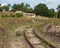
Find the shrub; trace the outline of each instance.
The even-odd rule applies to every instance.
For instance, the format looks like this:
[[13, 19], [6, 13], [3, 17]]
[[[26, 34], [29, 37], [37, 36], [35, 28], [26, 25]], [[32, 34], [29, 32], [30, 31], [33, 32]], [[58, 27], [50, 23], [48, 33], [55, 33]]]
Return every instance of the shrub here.
[[20, 13], [16, 13], [16, 15], [14, 16], [18, 17], [22, 17], [24, 15]]
[[11, 17], [15, 17], [15, 15], [11, 13], [10, 16]]
[[6, 14], [2, 14], [1, 17], [10, 17]]

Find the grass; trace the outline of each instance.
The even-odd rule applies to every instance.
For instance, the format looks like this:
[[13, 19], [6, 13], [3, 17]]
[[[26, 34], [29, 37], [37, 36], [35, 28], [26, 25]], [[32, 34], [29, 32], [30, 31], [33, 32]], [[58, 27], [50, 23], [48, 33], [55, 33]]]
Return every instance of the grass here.
[[47, 24], [51, 23], [55, 23], [59, 25], [60, 27], [60, 21], [59, 23], [60, 19], [52, 18], [48, 20], [44, 20], [44, 19], [40, 21], [35, 21], [37, 22], [32, 23], [32, 20], [28, 19], [24, 16], [18, 18], [14, 17], [13, 19], [13, 17], [9, 17], [5, 18], [0, 16], [0, 27], [3, 27], [6, 31], [6, 32], [8, 35], [9, 37], [9, 34], [13, 32], [14, 30], [20, 26], [24, 26], [28, 25], [32, 27], [33, 26], [35, 26], [38, 30], [42, 31], [42, 27]]
[[[5, 43], [5, 41], [9, 40], [9, 39], [12, 39], [12, 40], [15, 39], [15, 37], [19, 37], [19, 38], [24, 35], [23, 34], [25, 31], [25, 30], [21, 32], [21, 34], [17, 34], [17, 35], [19, 35], [19, 36], [16, 36], [16, 33], [13, 33], [15, 30], [20, 27], [26, 26], [29, 25], [32, 26], [32, 24], [33, 24], [31, 20], [27, 19], [25, 16], [19, 17], [19, 18], [17, 18], [15, 17], [13, 18], [13, 17], [7, 17], [6, 19], [5, 17], [0, 17], [0, 27], [3, 27], [4, 30], [5, 30], [6, 33], [6, 35], [3, 36], [3, 35], [0, 35], [0, 39], [2, 39], [2, 42], [4, 40], [4, 43]], [[25, 48], [28, 48], [28, 45], [27, 44]], [[26, 28], [23, 28], [23, 29], [26, 29]], [[20, 36], [20, 35], [22, 35]], [[14, 34], [15, 34], [15, 35]], [[22, 37], [23, 38], [23, 37]], [[13, 39], [12, 38], [13, 38]]]
[[[54, 23], [58, 25], [60, 28], [60, 19], [52, 18], [48, 19], [50, 20], [44, 20], [40, 21], [38, 25], [37, 24], [36, 29], [40, 31], [40, 33], [44, 35], [49, 38], [48, 41], [48, 42], [52, 43], [51, 42], [55, 45], [57, 46], [59, 44], [57, 43], [52, 42], [51, 38], [46, 34], [47, 33], [43, 31], [44, 26], [48, 24]], [[47, 48], [49, 48], [49, 44], [44, 46]]]
[[39, 24], [36, 26], [36, 29], [40, 31], [40, 33], [45, 34], [47, 33], [44, 31], [45, 27], [43, 26], [46, 26], [48, 24], [54, 23], [58, 25], [59, 27], [60, 25], [60, 19], [52, 18], [48, 19], [50, 20], [43, 20], [37, 23]]
[[48, 19], [50, 20], [43, 20], [37, 23], [39, 23], [38, 27], [37, 25], [36, 27], [40, 29], [40, 27], [44, 27], [42, 26], [49, 24], [54, 23], [60, 26], [60, 19], [52, 18]]
[[[15, 29], [19, 28], [18, 27], [30, 25], [28, 26], [33, 27], [35, 26], [37, 30], [41, 31], [42, 33], [43, 31], [43, 26], [47, 24], [54, 23], [58, 24], [60, 27], [60, 19], [52, 18], [51, 18], [48, 20], [43, 20], [45, 19], [38, 21], [37, 21], [33, 23], [32, 24], [32, 20], [30, 19], [28, 19], [24, 16], [18, 18], [14, 17], [13, 19], [13, 17], [9, 17], [5, 18], [0, 16], [0, 27], [3, 27], [4, 31], [5, 29], [6, 35], [2, 36], [1, 34], [0, 37], [3, 38], [4, 37], [9, 38], [13, 36], [11, 35], [13, 31], [14, 33]], [[50, 46], [48, 45], [44, 47], [48, 48]], [[25, 30], [21, 33], [23, 34]], [[25, 48], [27, 48], [26, 46]], [[24, 27], [24, 29], [25, 29], [25, 28]]]
[[0, 27], [3, 27], [5, 29], [8, 36], [12, 36], [9, 34], [11, 33], [17, 28], [20, 26], [25, 26], [32, 23], [30, 19], [29, 21], [26, 17], [22, 16], [24, 17], [16, 18], [11, 17], [5, 18], [3, 17], [2, 19], [0, 16]]

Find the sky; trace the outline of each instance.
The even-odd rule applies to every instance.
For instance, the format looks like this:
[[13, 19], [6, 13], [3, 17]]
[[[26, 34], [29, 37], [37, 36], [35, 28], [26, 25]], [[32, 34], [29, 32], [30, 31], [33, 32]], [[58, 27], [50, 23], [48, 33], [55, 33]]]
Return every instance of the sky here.
[[0, 2], [2, 5], [3, 7], [4, 4], [8, 4], [8, 3], [12, 5], [16, 3], [16, 4], [23, 3], [21, 2], [26, 3], [27, 3], [31, 5], [32, 8], [35, 8], [33, 7], [40, 3], [42, 3], [46, 4], [49, 9], [52, 8], [54, 8], [56, 12], [57, 5], [58, 6], [60, 4], [60, 0], [0, 0]]

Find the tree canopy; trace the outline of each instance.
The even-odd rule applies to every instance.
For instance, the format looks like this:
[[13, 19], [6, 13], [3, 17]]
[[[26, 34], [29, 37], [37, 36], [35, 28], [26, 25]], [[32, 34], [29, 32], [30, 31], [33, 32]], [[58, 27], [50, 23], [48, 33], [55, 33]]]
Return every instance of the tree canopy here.
[[14, 4], [12, 7], [12, 11], [21, 11], [19, 10], [26, 12], [33, 12], [33, 9], [29, 6], [31, 5], [27, 4], [22, 3], [20, 4]]
[[49, 9], [49, 17], [55, 17], [55, 10], [53, 9]]
[[60, 3], [57, 8], [57, 17], [60, 18]]
[[0, 4], [0, 11], [6, 10], [4, 11], [9, 11], [10, 4], [2, 6]]
[[41, 3], [39, 4], [38, 5], [34, 7], [34, 13], [36, 13], [38, 15], [44, 16], [48, 16], [48, 9], [47, 5]]
[[[2, 10], [9, 11], [15, 11], [13, 12], [18, 11], [23, 11], [29, 13], [36, 13], [34, 14], [39, 15], [47, 17], [56, 17], [60, 18], [60, 5], [58, 5], [57, 10], [57, 12], [55, 12], [55, 10], [53, 8], [51, 9], [48, 8], [46, 4], [41, 3], [37, 5], [33, 8], [30, 6], [30, 4], [25, 3], [27, 4], [24, 3], [20, 3], [22, 4], [13, 4], [13, 6], [11, 6], [11, 4], [6, 5], [2, 6], [1, 5], [0, 3], [0, 11], [4, 11]], [[9, 10], [10, 9], [12, 10]]]

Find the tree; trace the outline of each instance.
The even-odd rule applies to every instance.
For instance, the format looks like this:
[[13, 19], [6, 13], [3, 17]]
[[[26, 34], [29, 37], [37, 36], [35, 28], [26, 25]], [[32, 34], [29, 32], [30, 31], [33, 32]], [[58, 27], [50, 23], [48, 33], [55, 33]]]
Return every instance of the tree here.
[[60, 18], [60, 5], [58, 5], [57, 10], [57, 15], [58, 13], [57, 17]]
[[0, 11], [2, 11], [2, 7], [0, 7]]
[[0, 3], [0, 11], [2, 11], [2, 8]]
[[9, 11], [10, 8], [8, 8], [12, 5], [9, 4], [8, 5], [0, 6], [0, 11]]
[[24, 4], [14, 4], [12, 7], [12, 11], [19, 11], [23, 9]]
[[9, 5], [8, 3], [8, 7], [11, 7], [10, 3]]
[[25, 5], [26, 8], [30, 8], [30, 5], [28, 4]]
[[1, 3], [0, 5], [1, 7]]
[[33, 9], [31, 7], [30, 9], [29, 7], [28, 12], [33, 13]]
[[25, 4], [23, 11], [28, 12], [33, 12], [33, 10], [29, 4]]
[[3, 5], [5, 6], [2, 6], [3, 11], [5, 8], [5, 11], [9, 11], [9, 7], [7, 5]]
[[49, 17], [55, 17], [55, 10], [53, 9], [49, 9]]
[[48, 7], [44, 4], [41, 3], [39, 4], [38, 5], [34, 7], [34, 12], [36, 15], [47, 16], [48, 16]]
[[27, 4], [22, 3], [20, 4], [14, 4], [12, 7], [12, 11], [21, 11], [19, 10], [26, 12], [32, 12], [34, 10], [29, 6], [31, 5]]
[[16, 11], [16, 5], [15, 3], [12, 7], [12, 10], [10, 11]]

